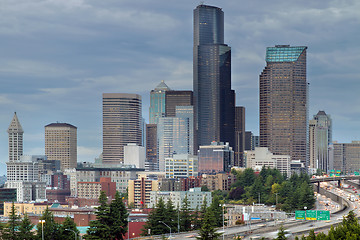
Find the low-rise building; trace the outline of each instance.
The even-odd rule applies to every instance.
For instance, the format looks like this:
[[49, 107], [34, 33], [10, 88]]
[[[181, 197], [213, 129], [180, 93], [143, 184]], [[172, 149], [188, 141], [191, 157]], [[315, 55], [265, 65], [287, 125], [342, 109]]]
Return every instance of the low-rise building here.
[[102, 177], [99, 182], [78, 182], [77, 184], [77, 188], [78, 198], [98, 199], [101, 191], [105, 192], [106, 195], [111, 198], [115, 198], [116, 188], [116, 183], [112, 182], [111, 183], [111, 178], [106, 178]]
[[93, 166], [91, 167], [80, 167], [76, 168], [76, 182], [99, 182], [101, 177], [106, 177], [111, 178], [112, 182], [116, 183], [116, 190], [120, 192], [125, 193], [128, 186], [128, 181], [131, 179], [137, 179], [137, 171], [143, 171], [146, 169], [133, 168], [125, 167], [127, 166], [121, 167], [112, 167], [108, 165], [104, 167]]
[[197, 208], [201, 209], [200, 208], [206, 198], [207, 206], [210, 206], [212, 199], [211, 192], [205, 192], [201, 191], [201, 188], [192, 188], [188, 191], [152, 191], [150, 194], [150, 205], [148, 205], [152, 208], [155, 207], [160, 198], [164, 199], [165, 204], [170, 198], [175, 207], [180, 206], [181, 207], [185, 198], [186, 197], [187, 197], [189, 204], [189, 208], [194, 210]]
[[[29, 214], [42, 215], [46, 208], [50, 208], [51, 206], [52, 205], [47, 202], [40, 202], [42, 203], [34, 202], [14, 202], [14, 206], [18, 215], [24, 215], [25, 213]], [[6, 217], [10, 216], [12, 206], [13, 202], [4, 202], [4, 216]], [[68, 208], [68, 205], [64, 205], [56, 204], [64, 208]]]
[[198, 172], [201, 173], [209, 173], [226, 172], [230, 172], [231, 168], [234, 164], [234, 152], [228, 143], [218, 142], [212, 142], [211, 145], [204, 146], [200, 146], [198, 152], [198, 165], [199, 163]]
[[197, 156], [192, 155], [188, 154], [173, 154], [173, 156], [169, 158], [165, 158], [165, 168], [166, 178], [186, 178], [192, 176], [197, 176], [198, 172], [198, 160]]
[[291, 159], [290, 155], [276, 155], [272, 153], [265, 147], [255, 147], [255, 151], [247, 151], [245, 154], [247, 166], [247, 168], [260, 169], [263, 167], [275, 168], [279, 170], [281, 173], [286, 174], [289, 176], [291, 175], [290, 166]]
[[135, 204], [133, 205], [136, 207], [142, 208], [150, 205], [150, 192], [153, 191], [157, 191], [159, 185], [158, 180], [154, 180], [142, 178], [135, 180], [129, 180], [128, 191], [128, 201], [129, 205]]
[[219, 190], [226, 191], [230, 190], [231, 185], [236, 181], [236, 176], [230, 173], [218, 173], [216, 174], [202, 174], [201, 179], [201, 186], [206, 186], [210, 191]]

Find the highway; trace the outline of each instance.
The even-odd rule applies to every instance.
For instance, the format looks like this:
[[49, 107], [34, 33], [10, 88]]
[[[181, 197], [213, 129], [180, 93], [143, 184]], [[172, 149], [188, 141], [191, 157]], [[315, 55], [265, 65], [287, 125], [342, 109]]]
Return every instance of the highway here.
[[[327, 186], [329, 194], [333, 194], [345, 204], [348, 206], [345, 210], [340, 209], [340, 204], [333, 201], [330, 198], [320, 194], [317, 194], [316, 210], [328, 210], [332, 213], [329, 221], [313, 221], [295, 220], [294, 216], [284, 221], [271, 221], [254, 223], [226, 228], [224, 233], [220, 228], [218, 231], [224, 234], [224, 239], [233, 239], [234, 236], [244, 236], [244, 239], [259, 239], [264, 237], [272, 239], [277, 237], [277, 232], [280, 226], [283, 225], [285, 229], [292, 234], [288, 235], [288, 239], [293, 239], [297, 236], [306, 235], [312, 228], [316, 232], [327, 232], [331, 225], [336, 225], [342, 222], [343, 216], [347, 215], [351, 209], [354, 211], [356, 215], [360, 215], [360, 206], [359, 195], [355, 193], [354, 187], [347, 189], [340, 189], [335, 187], [335, 181], [332, 185], [330, 181], [331, 188]], [[196, 239], [197, 232], [185, 232], [187, 233], [173, 234], [171, 239]], [[324, 191], [324, 183], [321, 183], [323, 193]], [[151, 239], [157, 239], [154, 235]], [[349, 197], [352, 201], [348, 200]]]

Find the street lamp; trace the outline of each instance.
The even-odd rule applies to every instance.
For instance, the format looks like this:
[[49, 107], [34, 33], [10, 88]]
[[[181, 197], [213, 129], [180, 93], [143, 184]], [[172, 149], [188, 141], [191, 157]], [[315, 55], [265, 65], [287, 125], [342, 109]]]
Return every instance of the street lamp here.
[[304, 206], [305, 214], [305, 220], [307, 220], [306, 217], [306, 212], [307, 208], [308, 207]]
[[171, 239], [172, 238], [171, 235], [171, 227], [162, 221], [158, 221], [168, 227], [170, 231], [170, 235], [169, 238]]
[[42, 240], [44, 240], [44, 233], [43, 226], [45, 222], [45, 220], [39, 220], [39, 224], [40, 222], [42, 226]]
[[75, 235], [75, 240], [77, 240], [77, 234], [74, 230], [70, 229], [65, 229], [65, 231], [72, 231]]
[[277, 209], [278, 201], [278, 193], [274, 193], [276, 194], [276, 207]]
[[259, 201], [258, 199], [259, 206], [261, 204], [260, 201], [260, 193], [258, 193], [258, 197]]

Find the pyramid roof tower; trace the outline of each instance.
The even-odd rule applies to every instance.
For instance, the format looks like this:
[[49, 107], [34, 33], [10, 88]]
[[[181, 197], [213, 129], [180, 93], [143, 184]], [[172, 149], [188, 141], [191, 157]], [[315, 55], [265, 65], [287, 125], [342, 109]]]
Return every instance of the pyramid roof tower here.
[[158, 84], [155, 88], [155, 90], [169, 91], [171, 90], [165, 83], [163, 79], [160, 83], [161, 84]]
[[7, 131], [9, 133], [22, 133], [20, 134], [24, 133], [24, 132], [20, 123], [16, 114], [16, 113], [15, 111], [13, 118]]

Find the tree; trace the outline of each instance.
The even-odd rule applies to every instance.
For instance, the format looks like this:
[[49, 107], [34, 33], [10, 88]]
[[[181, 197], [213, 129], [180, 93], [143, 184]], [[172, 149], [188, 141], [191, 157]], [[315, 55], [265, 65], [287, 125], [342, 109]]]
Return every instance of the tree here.
[[240, 186], [234, 188], [233, 187], [229, 193], [228, 197], [229, 199], [238, 200], [242, 198], [242, 196], [245, 192], [244, 188]]
[[31, 222], [27, 214], [25, 213], [24, 217], [21, 222], [19, 228], [19, 239], [24, 240], [35, 240], [36, 238], [33, 231], [32, 230], [34, 226]]
[[285, 240], [287, 239], [284, 227], [282, 226], [280, 226], [278, 233], [278, 235], [276, 239], [277, 240]]
[[210, 210], [213, 212], [215, 219], [215, 226], [217, 227], [219, 227], [223, 226], [223, 211], [222, 206], [218, 197], [216, 196], [214, 196], [212, 200], [212, 202], [210, 206]]
[[60, 224], [56, 223], [54, 219], [53, 215], [49, 210], [47, 206], [40, 220], [42, 220], [45, 222], [39, 222], [39, 224], [37, 224], [37, 236], [42, 236], [43, 233], [44, 237], [44, 240], [60, 240], [61, 238], [62, 237], [58, 234], [59, 232]]
[[105, 193], [106, 192], [101, 191], [99, 198], [99, 205], [96, 210], [96, 220], [90, 222], [89, 226], [90, 225], [86, 235], [83, 237], [86, 239], [110, 239], [110, 230], [111, 226], [109, 224], [109, 219], [110, 211], [109, 206], [107, 203], [107, 197]]
[[192, 221], [192, 219], [189, 206], [189, 202], [187, 197], [185, 194], [185, 198], [183, 200], [180, 213], [180, 225], [181, 231], [190, 231], [192, 227], [191, 225]]
[[154, 209], [149, 213], [147, 221], [144, 226], [142, 230], [142, 235], [149, 235], [149, 230], [151, 235], [158, 235], [166, 233], [170, 232], [169, 231], [169, 229], [162, 223], [164, 220], [166, 215], [166, 211], [165, 204], [162, 198], [160, 198], [157, 202], [157, 203]]
[[73, 240], [74, 238], [75, 232], [78, 237], [80, 233], [75, 223], [71, 217], [69, 216], [67, 216], [64, 221], [60, 227], [59, 231], [61, 235], [62, 238], [60, 239], [65, 240]]
[[18, 239], [18, 233], [17, 229], [20, 224], [20, 217], [16, 214], [16, 210], [14, 202], [13, 201], [11, 208], [10, 214], [9, 216], [9, 220], [5, 226], [2, 233], [2, 238], [5, 239], [14, 240]]
[[119, 192], [116, 192], [115, 197], [115, 199], [111, 202], [110, 207], [110, 215], [108, 220], [111, 225], [110, 232], [111, 239], [122, 240], [128, 230], [128, 213], [120, 195]]
[[195, 210], [194, 212], [193, 210], [192, 217], [192, 221], [193, 229], [200, 229], [201, 227], [201, 212], [199, 210], [198, 205]]
[[210, 208], [208, 208], [205, 214], [204, 218], [202, 222], [202, 225], [199, 232], [199, 237], [197, 237], [197, 239], [202, 240], [214, 240], [219, 239], [219, 238], [221, 234], [216, 232], [216, 227], [214, 223], [216, 222], [215, 216]]
[[178, 216], [179, 212], [177, 211], [176, 210], [173, 204], [173, 203], [169, 197], [169, 200], [167, 201], [165, 209], [166, 209], [166, 213], [165, 217], [163, 221], [169, 226], [171, 227], [172, 231], [172, 232], [176, 232], [178, 229]]

